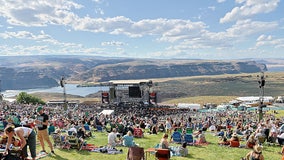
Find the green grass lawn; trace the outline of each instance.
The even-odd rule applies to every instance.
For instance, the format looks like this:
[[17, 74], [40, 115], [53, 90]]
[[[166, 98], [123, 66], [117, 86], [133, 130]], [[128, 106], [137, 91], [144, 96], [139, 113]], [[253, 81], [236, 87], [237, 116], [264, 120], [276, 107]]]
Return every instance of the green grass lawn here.
[[[211, 132], [206, 132], [206, 137], [210, 144], [205, 146], [188, 146], [189, 154], [187, 157], [172, 157], [171, 160], [183, 160], [187, 159], [200, 160], [240, 160], [240, 158], [245, 156], [246, 153], [250, 151], [250, 149], [240, 148], [234, 148], [218, 146], [217, 141], [218, 143], [218, 137], [213, 136]], [[108, 154], [99, 153], [84, 151], [79, 151], [75, 149], [70, 149], [69, 151], [65, 149], [58, 149], [60, 148], [55, 149], [56, 155], [51, 155], [47, 157], [43, 158], [43, 160], [103, 160], [126, 160], [128, 148], [124, 147], [117, 147], [123, 150], [123, 154], [108, 155]], [[139, 144], [139, 146], [145, 149], [149, 148], [153, 148], [159, 142], [161, 137], [163, 133], [159, 133], [158, 135], [150, 135], [146, 134], [144, 138], [136, 138], [135, 142]], [[273, 146], [269, 146], [265, 143], [263, 153], [266, 160], [281, 160], [281, 155], [277, 153], [281, 151], [281, 147], [277, 145]], [[107, 141], [107, 132], [93, 132], [95, 137], [96, 138], [91, 138], [87, 139], [88, 144], [93, 144], [97, 146], [102, 146], [106, 145]], [[148, 156], [148, 160], [153, 160], [155, 159], [153, 155], [151, 155], [150, 158]], [[177, 144], [170, 144], [175, 146], [179, 144]], [[39, 145], [37, 150], [40, 150]], [[47, 147], [47, 152], [50, 149]], [[243, 145], [246, 142], [242, 142]]]

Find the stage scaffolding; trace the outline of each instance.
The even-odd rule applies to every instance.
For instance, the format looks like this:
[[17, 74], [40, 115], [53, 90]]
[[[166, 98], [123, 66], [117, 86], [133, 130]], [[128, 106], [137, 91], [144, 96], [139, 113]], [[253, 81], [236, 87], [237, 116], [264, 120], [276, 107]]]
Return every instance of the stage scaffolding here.
[[149, 93], [154, 92], [153, 83], [151, 80], [118, 80], [116, 81], [112, 81], [106, 82], [99, 84], [102, 86], [108, 86], [109, 88], [108, 94], [109, 96], [109, 103], [113, 103], [128, 102], [136, 102], [134, 103], [142, 102], [145, 104], [149, 104]]

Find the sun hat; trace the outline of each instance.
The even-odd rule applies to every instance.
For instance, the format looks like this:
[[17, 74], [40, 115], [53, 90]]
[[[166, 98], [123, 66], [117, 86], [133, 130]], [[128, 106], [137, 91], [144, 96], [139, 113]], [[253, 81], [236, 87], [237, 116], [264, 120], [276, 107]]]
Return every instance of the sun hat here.
[[6, 134], [3, 134], [2, 137], [2, 139], [4, 139], [8, 138]]
[[257, 144], [258, 145], [254, 145], [253, 148], [256, 153], [261, 153], [263, 148], [261, 145]]
[[61, 132], [61, 130], [60, 129], [56, 129], [55, 132], [57, 134]]
[[232, 137], [238, 137], [236, 133], [234, 133], [233, 132]]
[[37, 108], [37, 112], [41, 111], [43, 108], [44, 107], [40, 106]]

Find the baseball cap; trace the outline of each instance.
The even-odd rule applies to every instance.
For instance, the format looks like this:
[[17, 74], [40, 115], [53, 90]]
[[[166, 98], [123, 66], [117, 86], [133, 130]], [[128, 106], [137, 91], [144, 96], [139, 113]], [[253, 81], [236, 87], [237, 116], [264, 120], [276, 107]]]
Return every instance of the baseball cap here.
[[37, 108], [37, 112], [41, 111], [43, 108], [44, 107], [40, 106]]

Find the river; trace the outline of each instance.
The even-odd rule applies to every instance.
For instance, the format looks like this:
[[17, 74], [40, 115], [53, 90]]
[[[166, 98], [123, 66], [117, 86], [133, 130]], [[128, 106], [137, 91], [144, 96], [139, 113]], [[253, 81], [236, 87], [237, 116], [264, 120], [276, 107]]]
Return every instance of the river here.
[[[109, 89], [110, 88], [105, 86], [97, 87], [77, 87], [77, 84], [66, 84], [65, 87], [66, 94], [76, 95], [80, 96], [84, 96], [83, 97], [93, 93], [95, 93], [102, 90], [104, 91], [108, 91]], [[32, 93], [39, 92], [56, 93], [63, 93], [63, 88], [60, 86], [56, 87], [55, 87], [43, 89], [36, 89], [18, 90], [7, 90], [3, 92], [2, 91], [3, 96], [9, 98], [7, 97], [12, 97], [20, 93], [21, 92], [25, 92], [29, 94]]]

